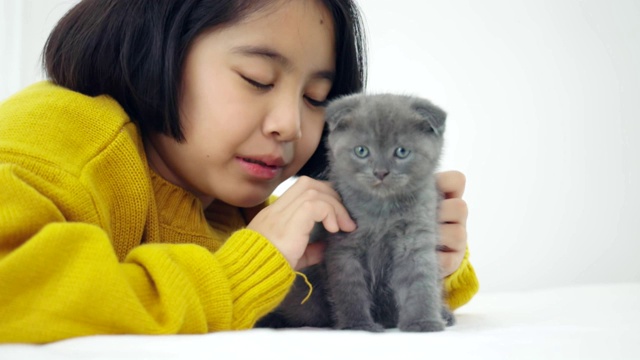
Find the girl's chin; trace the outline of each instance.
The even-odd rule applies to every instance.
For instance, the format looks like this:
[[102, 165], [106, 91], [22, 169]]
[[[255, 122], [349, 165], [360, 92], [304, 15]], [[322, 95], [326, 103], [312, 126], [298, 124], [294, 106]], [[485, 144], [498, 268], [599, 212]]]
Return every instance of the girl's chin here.
[[239, 192], [233, 196], [225, 197], [221, 197], [219, 200], [224, 202], [230, 205], [242, 208], [251, 208], [262, 204], [267, 201], [275, 189], [275, 187], [270, 188], [252, 189], [248, 191], [242, 193], [245, 195], [239, 196]]

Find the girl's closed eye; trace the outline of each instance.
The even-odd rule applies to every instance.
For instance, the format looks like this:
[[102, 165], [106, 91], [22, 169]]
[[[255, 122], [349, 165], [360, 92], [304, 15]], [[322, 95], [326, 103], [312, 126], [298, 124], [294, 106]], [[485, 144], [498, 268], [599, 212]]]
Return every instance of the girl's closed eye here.
[[331, 82], [323, 80], [318, 82], [313, 82], [306, 88], [304, 92], [303, 97], [309, 106], [313, 108], [324, 108], [329, 104], [328, 96], [332, 86]]
[[328, 102], [328, 100], [327, 99], [321, 100], [317, 100], [307, 95], [304, 96], [304, 97], [309, 104], [314, 107], [316, 107], [323, 108], [327, 106]]
[[[242, 79], [251, 85], [259, 90], [264, 90], [264, 91], [272, 89], [275, 86], [272, 84], [266, 84], [255, 80], [249, 77], [242, 75], [240, 75]], [[327, 99], [322, 100], [318, 100], [308, 95], [304, 95], [305, 100], [312, 106], [321, 108], [326, 107], [328, 103]]]
[[248, 77], [243, 75], [240, 75], [245, 81], [254, 87], [260, 90], [269, 90], [273, 88], [273, 84], [265, 84]]

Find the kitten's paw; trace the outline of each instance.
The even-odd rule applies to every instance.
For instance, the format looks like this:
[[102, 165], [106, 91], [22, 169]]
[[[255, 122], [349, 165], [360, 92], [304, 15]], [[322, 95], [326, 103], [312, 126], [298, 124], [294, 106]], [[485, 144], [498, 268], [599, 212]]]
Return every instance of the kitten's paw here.
[[399, 324], [398, 327], [400, 331], [409, 332], [432, 332], [443, 331], [445, 328], [445, 324], [443, 321], [433, 320], [420, 320], [418, 321], [413, 321], [406, 324]]
[[268, 314], [262, 318], [255, 324], [254, 328], [286, 328], [292, 326], [288, 322], [285, 317], [275, 312]]
[[385, 331], [385, 328], [381, 325], [377, 323], [371, 322], [373, 323], [365, 323], [349, 324], [345, 324], [341, 326], [338, 327], [338, 329], [347, 330], [361, 330], [371, 332], [376, 332], [376, 333]]
[[448, 309], [445, 307], [443, 307], [441, 313], [442, 317], [445, 322], [447, 327], [455, 325], [456, 321], [454, 314]]

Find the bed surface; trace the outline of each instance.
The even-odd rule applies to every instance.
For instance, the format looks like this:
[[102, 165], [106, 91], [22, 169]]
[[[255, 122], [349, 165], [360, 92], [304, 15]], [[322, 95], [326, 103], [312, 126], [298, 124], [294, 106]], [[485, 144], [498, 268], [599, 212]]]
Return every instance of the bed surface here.
[[288, 330], [261, 329], [200, 335], [176, 336], [100, 336], [72, 339], [42, 346], [34, 345], [0, 345], [0, 359], [229, 359], [374, 359], [504, 359], [640, 359], [640, 283], [583, 286], [516, 292], [492, 293], [480, 293], [467, 305], [456, 312], [458, 323], [444, 332], [423, 334], [403, 333], [393, 330], [380, 334], [352, 331], [338, 331], [308, 328]]

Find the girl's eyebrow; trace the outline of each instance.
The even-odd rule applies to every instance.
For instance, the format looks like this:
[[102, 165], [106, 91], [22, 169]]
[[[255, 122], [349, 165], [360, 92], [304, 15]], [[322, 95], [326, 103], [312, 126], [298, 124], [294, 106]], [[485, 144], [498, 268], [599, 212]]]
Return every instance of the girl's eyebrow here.
[[[293, 63], [286, 57], [275, 50], [268, 47], [246, 45], [248, 46], [238, 46], [231, 49], [232, 53], [253, 57], [261, 57], [278, 64], [286, 70], [289, 70], [293, 69]], [[335, 71], [325, 70], [321, 70], [312, 74], [313, 78], [325, 79], [333, 82], [335, 75]]]

